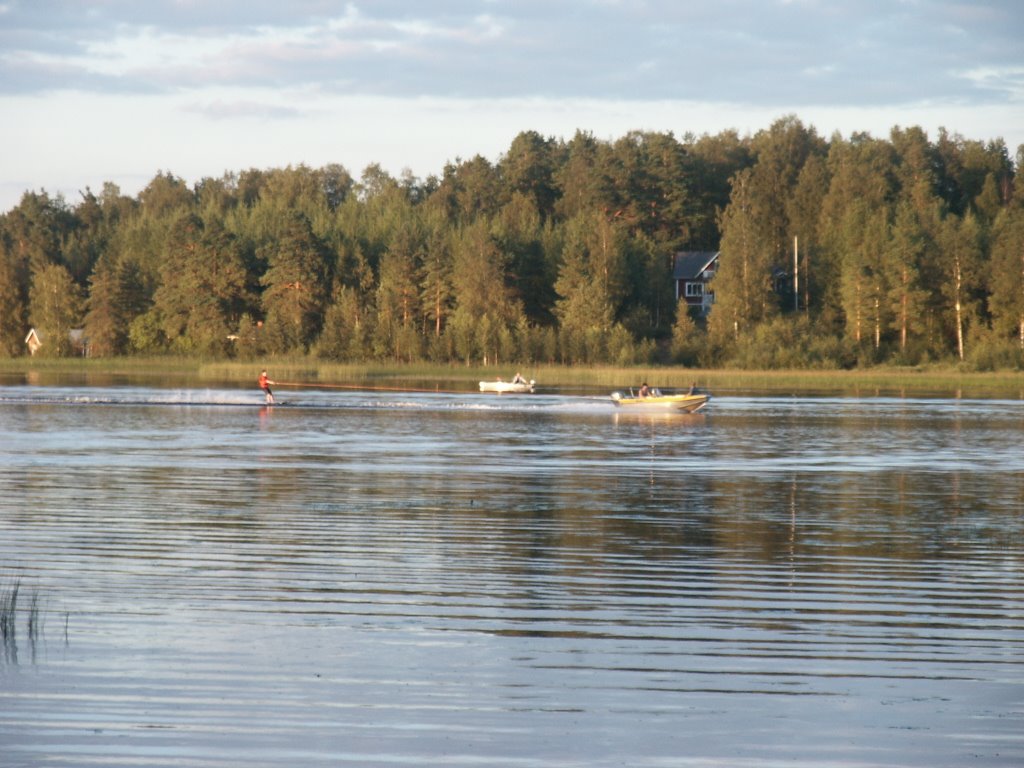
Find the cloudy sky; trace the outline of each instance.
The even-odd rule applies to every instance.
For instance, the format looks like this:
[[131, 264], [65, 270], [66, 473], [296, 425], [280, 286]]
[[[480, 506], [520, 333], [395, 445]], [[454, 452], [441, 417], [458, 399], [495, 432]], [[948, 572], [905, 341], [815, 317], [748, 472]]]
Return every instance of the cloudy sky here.
[[732, 129], [749, 135], [792, 113], [825, 136], [863, 131], [885, 138], [894, 125], [920, 125], [934, 139], [940, 126], [971, 140], [1004, 139], [1012, 157], [1024, 139], [1024, 5], [1018, 0], [352, 0], [0, 0], [0, 211], [10, 210], [28, 189], [62, 194], [74, 205], [87, 185], [98, 193], [107, 180], [133, 196], [160, 170], [192, 182], [248, 168], [341, 164], [357, 177], [374, 161], [396, 176], [407, 169], [420, 178], [441, 173], [446, 162], [479, 154], [495, 162], [523, 129], [569, 139], [579, 128], [607, 140], [635, 129], [698, 135]]

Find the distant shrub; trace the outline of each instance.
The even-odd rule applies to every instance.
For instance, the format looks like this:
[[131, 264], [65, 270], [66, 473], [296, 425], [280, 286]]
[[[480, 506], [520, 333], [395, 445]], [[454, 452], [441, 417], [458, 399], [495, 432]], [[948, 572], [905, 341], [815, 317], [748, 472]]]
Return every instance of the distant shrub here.
[[1024, 357], [1018, 340], [998, 337], [993, 332], [978, 336], [968, 347], [964, 366], [967, 370], [980, 371], [1015, 370], [1024, 370]]
[[685, 301], [681, 301], [677, 309], [677, 319], [673, 327], [670, 349], [671, 361], [677, 364], [688, 366], [693, 366], [697, 364], [702, 354], [706, 351], [708, 346], [706, 333], [699, 327], [691, 315]]
[[837, 336], [827, 333], [816, 333], [806, 315], [794, 318], [787, 316], [776, 318], [757, 327], [752, 334], [738, 341], [730, 362], [739, 367], [753, 369], [836, 369], [852, 367], [856, 362], [856, 357]]

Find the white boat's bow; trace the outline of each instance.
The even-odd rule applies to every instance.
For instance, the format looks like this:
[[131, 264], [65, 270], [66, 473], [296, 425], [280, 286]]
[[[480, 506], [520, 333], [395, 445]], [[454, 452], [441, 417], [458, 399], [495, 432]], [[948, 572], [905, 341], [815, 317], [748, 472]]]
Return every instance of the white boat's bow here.
[[499, 379], [495, 381], [479, 381], [479, 387], [481, 392], [511, 393], [533, 393], [536, 382], [533, 380], [521, 382], [506, 382]]

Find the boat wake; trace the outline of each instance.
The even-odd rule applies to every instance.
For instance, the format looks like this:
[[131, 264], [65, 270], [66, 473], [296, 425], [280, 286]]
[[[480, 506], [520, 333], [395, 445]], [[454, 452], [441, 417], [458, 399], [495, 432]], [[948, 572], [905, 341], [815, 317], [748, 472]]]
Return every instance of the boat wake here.
[[16, 386], [0, 389], [0, 407], [35, 406], [70, 407], [192, 407], [215, 408], [442, 410], [451, 411], [510, 412], [609, 413], [613, 407], [609, 399], [563, 395], [532, 395], [528, 398], [512, 396], [497, 398], [472, 392], [460, 393], [386, 392], [360, 391], [330, 392], [315, 390], [297, 392], [287, 391], [276, 392], [276, 403], [266, 404], [262, 393], [248, 390], [208, 389], [105, 388]]

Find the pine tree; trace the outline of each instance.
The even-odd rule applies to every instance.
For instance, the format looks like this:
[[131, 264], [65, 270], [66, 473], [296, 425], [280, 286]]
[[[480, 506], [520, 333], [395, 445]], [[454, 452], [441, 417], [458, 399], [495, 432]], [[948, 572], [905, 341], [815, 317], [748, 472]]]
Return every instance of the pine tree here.
[[883, 333], [888, 326], [889, 307], [886, 299], [890, 274], [886, 261], [886, 250], [891, 237], [887, 208], [872, 208], [863, 204], [855, 204], [844, 213], [842, 225], [834, 235], [833, 243], [841, 248], [844, 255], [840, 276], [840, 290], [847, 338], [856, 349], [869, 345], [877, 352], [881, 348]]
[[819, 232], [823, 202], [829, 187], [829, 178], [824, 159], [817, 155], [811, 155], [801, 169], [791, 196], [787, 203], [786, 210], [790, 228], [788, 241], [795, 239], [797, 265], [794, 276], [794, 290], [801, 294], [796, 297], [796, 306], [806, 312], [814, 311], [816, 316], [826, 316], [832, 308], [826, 288], [836, 281], [838, 272], [833, 261], [818, 258], [822, 252], [822, 237]]
[[327, 251], [313, 232], [307, 218], [302, 213], [291, 213], [278, 237], [263, 248], [262, 254], [269, 266], [260, 281], [264, 288], [262, 301], [266, 316], [266, 329], [273, 352], [305, 351], [319, 333], [329, 285]]
[[554, 163], [555, 141], [544, 138], [535, 131], [523, 131], [514, 138], [507, 152], [498, 164], [498, 172], [505, 184], [514, 193], [529, 199], [540, 216], [546, 219], [553, 215], [553, 208], [557, 195], [554, 178]]
[[407, 227], [395, 234], [389, 248], [383, 255], [380, 262], [376, 302], [377, 314], [376, 330], [377, 338], [375, 346], [378, 356], [407, 361], [418, 359], [419, 355], [418, 343], [419, 313], [420, 303], [417, 288], [419, 271], [422, 260], [422, 243], [413, 223], [409, 222]]
[[560, 323], [563, 340], [563, 353], [573, 362], [592, 362], [599, 358], [602, 342], [612, 330], [624, 293], [624, 235], [618, 227], [609, 222], [604, 215], [592, 212], [579, 215], [567, 224], [561, 265], [554, 289], [559, 296], [555, 311]]
[[956, 354], [960, 362], [965, 359], [966, 332], [969, 323], [977, 317], [977, 308], [973, 298], [980, 286], [981, 270], [981, 233], [977, 218], [970, 212], [962, 219], [952, 216], [947, 217], [943, 224], [939, 255], [941, 271], [939, 290], [945, 301], [945, 307], [953, 329], [952, 334], [955, 338]]
[[1024, 354], [1024, 208], [1018, 204], [1007, 208], [997, 218], [993, 234], [992, 255], [989, 276], [990, 304], [995, 329], [1002, 334], [1016, 336], [1021, 353]]
[[453, 265], [448, 232], [440, 215], [433, 211], [428, 214], [427, 223], [428, 232], [420, 275], [420, 298], [423, 309], [423, 315], [429, 325], [426, 333], [436, 339], [440, 339], [451, 310], [453, 291], [451, 280]]
[[711, 285], [715, 293], [715, 306], [709, 318], [709, 329], [720, 343], [731, 337], [734, 341], [752, 332], [757, 325], [770, 319], [778, 313], [778, 297], [773, 290], [772, 279], [775, 251], [767, 215], [762, 207], [763, 201], [755, 193], [752, 171], [748, 170], [738, 174], [734, 181], [732, 199], [722, 218], [722, 242], [719, 268]]
[[369, 355], [370, 348], [368, 340], [372, 329], [368, 312], [361, 302], [355, 288], [339, 286], [334, 293], [333, 299], [325, 314], [323, 328], [317, 346], [317, 353], [321, 358], [343, 361], [356, 361], [364, 359]]
[[44, 342], [41, 353], [48, 356], [64, 357], [73, 353], [70, 331], [76, 328], [82, 315], [82, 300], [81, 291], [66, 268], [57, 264], [50, 264], [36, 271], [33, 276], [30, 297], [30, 318], [33, 326], [42, 337]]
[[891, 275], [888, 296], [894, 332], [896, 332], [901, 353], [906, 354], [912, 333], [919, 333], [925, 307], [926, 294], [921, 279], [922, 263], [926, 250], [926, 235], [916, 214], [908, 201], [902, 201], [897, 205], [887, 252], [887, 260]]
[[187, 334], [190, 317], [199, 305], [212, 300], [210, 296], [200, 291], [201, 283], [199, 272], [206, 267], [202, 258], [200, 242], [203, 230], [202, 220], [194, 213], [186, 213], [177, 218], [170, 230], [165, 248], [163, 264], [160, 271], [161, 283], [154, 296], [154, 306], [162, 321], [162, 329], [166, 338], [183, 350], [188, 350], [192, 344]]
[[205, 307], [205, 319], [196, 313], [190, 318], [189, 334], [206, 339], [204, 347], [211, 350], [222, 346], [229, 333], [237, 328], [240, 318], [254, 309], [254, 299], [248, 287], [248, 276], [240, 244], [235, 236], [226, 230], [218, 219], [214, 218], [206, 223], [200, 242], [200, 255], [203, 266], [197, 274], [200, 291], [212, 299]]
[[535, 322], [550, 322], [554, 300], [553, 283], [554, 271], [544, 247], [542, 218], [531, 198], [520, 192], [515, 192], [494, 218], [492, 232], [496, 245], [501, 252], [507, 255], [508, 284], [514, 298], [520, 301], [528, 318]]
[[88, 308], [85, 320], [85, 329], [90, 341], [92, 355], [99, 357], [113, 356], [122, 352], [126, 349], [128, 337], [128, 323], [118, 310], [119, 302], [119, 290], [115, 265], [111, 265], [108, 259], [101, 259], [93, 272], [87, 304]]
[[23, 353], [24, 349], [24, 340], [27, 333], [26, 315], [27, 281], [13, 255], [12, 250], [0, 232], [0, 356], [13, 357]]
[[696, 364], [703, 345], [702, 334], [696, 323], [689, 313], [688, 305], [684, 298], [678, 302], [676, 311], [677, 315], [672, 334], [671, 350], [673, 362], [683, 365], [692, 366]]
[[456, 305], [452, 320], [457, 337], [460, 356], [467, 360], [478, 357], [488, 362], [494, 361], [498, 351], [496, 347], [480, 347], [479, 343], [482, 338], [490, 345], [496, 337], [486, 334], [477, 334], [475, 328], [486, 316], [489, 327], [515, 328], [522, 316], [522, 307], [507, 282], [508, 254], [501, 250], [492, 235], [489, 220], [481, 217], [460, 229], [454, 241], [452, 283]]

